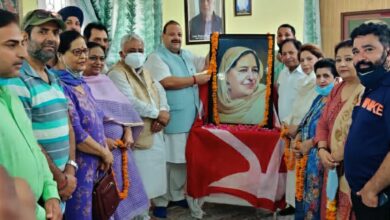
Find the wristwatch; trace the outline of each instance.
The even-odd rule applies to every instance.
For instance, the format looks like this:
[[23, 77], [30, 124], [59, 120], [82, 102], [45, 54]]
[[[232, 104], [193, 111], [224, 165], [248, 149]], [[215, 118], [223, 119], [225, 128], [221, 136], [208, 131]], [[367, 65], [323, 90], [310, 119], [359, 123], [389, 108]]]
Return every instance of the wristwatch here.
[[74, 167], [76, 172], [77, 172], [78, 168], [78, 164], [73, 160], [68, 160], [66, 164], [69, 165], [73, 166]]

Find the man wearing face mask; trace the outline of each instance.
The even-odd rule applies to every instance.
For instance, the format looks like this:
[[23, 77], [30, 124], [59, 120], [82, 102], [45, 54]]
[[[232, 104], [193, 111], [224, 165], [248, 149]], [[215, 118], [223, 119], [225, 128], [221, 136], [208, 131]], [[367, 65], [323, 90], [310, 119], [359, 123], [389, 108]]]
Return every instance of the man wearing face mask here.
[[163, 43], [156, 51], [149, 56], [144, 67], [150, 71], [155, 80], [159, 81], [165, 89], [167, 93], [168, 103], [171, 109], [170, 113], [171, 119], [168, 124], [164, 129], [164, 138], [167, 148], [168, 189], [168, 193], [162, 197], [154, 200], [156, 206], [153, 213], [157, 217], [166, 217], [166, 208], [169, 201], [175, 201], [175, 204], [186, 207], [187, 205], [184, 194], [184, 188], [186, 177], [186, 169], [185, 148], [188, 135], [191, 127], [197, 115], [200, 115], [200, 104], [198, 90], [198, 85], [202, 85], [208, 82], [210, 78], [206, 71], [196, 74], [203, 69], [207, 69], [204, 58], [194, 56], [193, 54], [186, 50], [181, 49], [182, 35], [182, 31], [180, 25], [175, 21], [169, 21], [164, 25], [162, 37]]
[[354, 29], [351, 34], [351, 38], [353, 41], [353, 60], [359, 77], [365, 89], [362, 95], [356, 99], [356, 105], [353, 110], [352, 117], [352, 123], [349, 130], [349, 134], [345, 146], [344, 159], [345, 175], [350, 186], [351, 192], [352, 205], [357, 219], [390, 219], [390, 145], [390, 73], [387, 68], [390, 61], [390, 29], [386, 24], [380, 23], [367, 22]]
[[48, 164], [56, 182], [61, 199], [65, 201], [70, 198], [76, 187], [77, 181], [75, 177], [75, 173], [78, 167], [75, 161], [75, 146], [73, 129], [68, 119], [68, 108], [67, 101], [58, 80], [57, 76], [46, 67], [46, 63], [56, 55], [59, 43], [59, 33], [65, 27], [61, 17], [56, 14], [49, 11], [39, 9], [27, 13], [22, 22], [23, 36], [26, 40], [28, 53], [20, 71], [21, 73], [19, 78], [9, 79], [6, 83], [8, 88], [18, 95], [24, 106], [27, 114], [32, 122], [34, 134], [47, 159]]
[[145, 59], [144, 50], [144, 42], [138, 35], [134, 34], [124, 35], [121, 41], [121, 50], [120, 52], [121, 60], [112, 67], [108, 73], [109, 78], [114, 82], [118, 88], [131, 102], [144, 121], [144, 128], [135, 144], [134, 157], [149, 199], [152, 199], [165, 194], [167, 185], [166, 180], [166, 169], [165, 144], [163, 138], [162, 129], [168, 124], [169, 118], [169, 107], [167, 103], [165, 90], [159, 82], [153, 80], [149, 72], [143, 68]]

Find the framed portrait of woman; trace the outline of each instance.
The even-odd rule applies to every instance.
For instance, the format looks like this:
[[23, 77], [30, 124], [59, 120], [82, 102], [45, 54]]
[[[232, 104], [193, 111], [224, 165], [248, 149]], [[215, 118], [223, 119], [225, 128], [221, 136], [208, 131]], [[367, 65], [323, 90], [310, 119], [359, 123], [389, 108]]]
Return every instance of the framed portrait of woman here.
[[212, 35], [211, 44], [211, 49], [210, 64], [212, 71], [211, 86], [211, 90], [209, 98], [212, 110], [210, 116], [212, 121], [217, 124], [234, 124], [257, 125], [264, 127], [272, 127], [273, 122], [272, 118], [273, 109], [272, 98], [273, 66], [274, 58], [273, 54], [274, 46], [274, 35], [269, 34], [247, 35], [241, 35], [225, 34], [219, 35], [216, 33]]

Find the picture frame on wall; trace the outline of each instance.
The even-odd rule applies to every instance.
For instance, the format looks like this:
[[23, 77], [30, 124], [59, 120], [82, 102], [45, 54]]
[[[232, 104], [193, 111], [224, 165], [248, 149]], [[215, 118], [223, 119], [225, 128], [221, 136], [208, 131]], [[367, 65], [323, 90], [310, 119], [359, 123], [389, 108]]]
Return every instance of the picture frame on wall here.
[[11, 12], [17, 14], [19, 14], [20, 10], [20, 0], [0, 0], [0, 8]]
[[272, 127], [273, 116], [272, 103], [273, 74], [274, 52], [274, 35], [270, 34], [225, 34], [219, 35], [213, 34], [210, 45], [211, 49], [210, 63], [212, 75], [210, 83], [211, 92], [209, 92], [209, 109], [212, 109], [209, 120], [213, 123], [217, 124], [232, 124], [257, 125], [260, 127]]
[[235, 0], [234, 3], [235, 4], [234, 7], [235, 16], [251, 16], [252, 14], [252, 0]]
[[386, 22], [390, 27], [390, 9], [385, 9], [381, 10], [375, 10], [363, 11], [347, 12], [341, 13], [341, 40], [348, 39], [350, 36], [350, 34], [354, 28], [358, 27], [358, 26], [366, 21], [371, 20], [380, 20]]
[[223, 34], [225, 33], [225, 21], [224, 0], [185, 0], [185, 20], [186, 40], [186, 44], [208, 44], [210, 41], [210, 37], [211, 33], [216, 32]]

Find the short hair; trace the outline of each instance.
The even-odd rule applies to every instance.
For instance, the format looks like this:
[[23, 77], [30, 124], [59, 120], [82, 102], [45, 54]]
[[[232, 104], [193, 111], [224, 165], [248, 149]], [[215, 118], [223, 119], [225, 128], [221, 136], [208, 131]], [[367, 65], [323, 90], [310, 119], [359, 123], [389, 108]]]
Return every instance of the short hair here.
[[122, 37], [121, 42], [121, 50], [123, 50], [124, 46], [128, 41], [133, 40], [137, 40], [141, 42], [142, 42], [143, 46], [144, 44], [144, 42], [142, 38], [138, 35], [134, 33], [130, 33], [132, 34], [127, 34]]
[[353, 43], [351, 39], [347, 39], [347, 40], [342, 41], [338, 43], [335, 47], [334, 52], [335, 56], [336, 56], [339, 49], [344, 48], [351, 48], [353, 47]]
[[300, 51], [302, 46], [302, 43], [299, 41], [295, 39], [285, 39], [285, 40], [281, 42], [280, 47], [280, 53], [282, 53], [282, 49], [285, 44], [291, 42], [298, 51]]
[[82, 35], [78, 32], [73, 30], [69, 30], [71, 31], [66, 31], [60, 34], [60, 42], [58, 50], [58, 53], [63, 54], [64, 54], [70, 49], [71, 45], [72, 42], [79, 38], [83, 38], [84, 39]]
[[106, 33], [108, 37], [108, 31], [106, 27], [101, 23], [93, 22], [89, 23], [85, 28], [83, 34], [86, 40], [86, 41], [90, 41], [89, 40], [91, 36], [92, 29], [102, 30], [106, 32]]
[[277, 30], [279, 31], [280, 28], [289, 28], [295, 37], [296, 32], [294, 27], [292, 25], [288, 24], [283, 24], [279, 26]]
[[372, 34], [378, 37], [381, 44], [385, 47], [389, 47], [390, 43], [390, 31], [389, 27], [385, 24], [381, 23], [368, 22], [362, 24], [356, 28], [352, 31], [350, 36], [353, 42], [356, 37], [360, 36], [364, 36], [370, 34]]
[[87, 42], [86, 44], [88, 49], [99, 48], [101, 48], [103, 51], [105, 56], [106, 56], [106, 52], [104, 48], [104, 47], [99, 44], [95, 42]]
[[336, 69], [335, 65], [335, 61], [333, 59], [329, 58], [323, 58], [325, 59], [318, 60], [314, 65], [314, 70], [316, 73], [318, 69], [323, 68], [329, 68], [331, 72], [334, 77], [338, 77], [339, 75]]
[[306, 44], [302, 45], [300, 50], [298, 54], [298, 58], [300, 61], [300, 56], [303, 51], [307, 51], [309, 52], [319, 59], [319, 58], [323, 58], [324, 57], [323, 53], [319, 47], [317, 45], [311, 44], [307, 43], [309, 44]]
[[2, 9], [0, 9], [0, 18], [1, 16], [0, 23], [0, 28], [7, 26], [12, 23], [14, 23], [18, 25], [19, 21], [17, 15], [13, 13]]
[[168, 21], [165, 25], [164, 24], [163, 31], [164, 35], [166, 32], [166, 30], [168, 26], [173, 24], [176, 25], [180, 26], [180, 25], [177, 21], [173, 20]]

